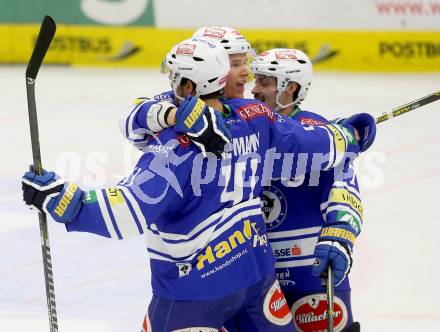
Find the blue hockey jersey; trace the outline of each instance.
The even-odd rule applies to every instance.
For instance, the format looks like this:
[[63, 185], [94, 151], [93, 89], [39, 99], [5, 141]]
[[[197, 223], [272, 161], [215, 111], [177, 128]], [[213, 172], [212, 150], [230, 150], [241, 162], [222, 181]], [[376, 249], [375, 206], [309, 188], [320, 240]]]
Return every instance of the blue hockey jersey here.
[[[301, 292], [323, 292], [320, 279], [312, 275], [312, 265], [314, 261], [314, 248], [318, 238], [318, 234], [325, 222], [340, 221], [349, 222], [359, 234], [363, 220], [363, 209], [360, 197], [357, 181], [352, 164], [348, 161], [331, 170], [311, 173], [286, 181], [273, 181], [271, 186], [265, 188], [263, 195], [263, 213], [265, 218], [268, 236], [276, 258], [276, 267], [277, 275], [284, 293]], [[301, 123], [311, 125], [321, 125], [329, 123], [326, 119], [314, 113], [297, 109], [291, 118]], [[346, 278], [335, 290], [350, 290], [348, 278]]]
[[[229, 111], [228, 122], [231, 126], [232, 142], [229, 150], [222, 159], [208, 158], [202, 155], [186, 136], [178, 134], [171, 128], [164, 130], [154, 138], [136, 137], [140, 142], [146, 138], [144, 152], [132, 174], [115, 187], [89, 191], [79, 215], [66, 226], [68, 231], [90, 232], [107, 237], [122, 239], [135, 235], [144, 234], [150, 259], [153, 293], [160, 297], [179, 300], [209, 300], [225, 297], [251, 285], [274, 273], [274, 254], [268, 245], [265, 225], [261, 210], [261, 198], [265, 178], [289, 178], [313, 169], [328, 169], [344, 158], [345, 151], [358, 148], [350, 134], [338, 126], [303, 126], [296, 122], [273, 113], [267, 106], [254, 100], [233, 99], [225, 101], [224, 108]], [[291, 165], [301, 153], [316, 153], [327, 156], [324, 162], [317, 163], [306, 161], [300, 171]], [[132, 111], [138, 115], [145, 111], [156, 101], [142, 100], [134, 105]], [[287, 158], [272, 159], [267, 157], [266, 151], [275, 150]], [[129, 134], [133, 133], [137, 119], [136, 115], [130, 118], [127, 126]]]

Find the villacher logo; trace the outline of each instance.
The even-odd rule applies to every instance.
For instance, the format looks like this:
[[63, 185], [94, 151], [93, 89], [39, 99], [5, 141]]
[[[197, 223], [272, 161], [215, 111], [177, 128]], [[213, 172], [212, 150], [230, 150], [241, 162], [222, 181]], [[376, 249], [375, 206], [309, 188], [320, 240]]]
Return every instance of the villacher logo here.
[[[295, 302], [292, 307], [292, 312], [294, 319], [294, 323], [297, 331], [327, 331], [327, 299], [326, 294], [314, 294], [302, 298]], [[335, 314], [334, 319], [334, 331], [339, 332], [346, 326], [348, 316], [346, 307], [342, 300], [336, 296], [334, 298], [334, 310]]]

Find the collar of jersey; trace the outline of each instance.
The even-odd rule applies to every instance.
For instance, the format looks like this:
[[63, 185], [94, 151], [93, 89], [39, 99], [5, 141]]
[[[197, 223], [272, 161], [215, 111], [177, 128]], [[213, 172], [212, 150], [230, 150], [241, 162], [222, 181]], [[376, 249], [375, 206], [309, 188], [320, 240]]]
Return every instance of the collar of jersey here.
[[288, 117], [293, 118], [300, 112], [301, 112], [301, 109], [299, 108], [300, 107], [295, 105], [294, 109], [292, 111], [288, 116]]
[[223, 118], [230, 118], [232, 113], [232, 110], [230, 106], [231, 105], [223, 104], [223, 112], [221, 113]]

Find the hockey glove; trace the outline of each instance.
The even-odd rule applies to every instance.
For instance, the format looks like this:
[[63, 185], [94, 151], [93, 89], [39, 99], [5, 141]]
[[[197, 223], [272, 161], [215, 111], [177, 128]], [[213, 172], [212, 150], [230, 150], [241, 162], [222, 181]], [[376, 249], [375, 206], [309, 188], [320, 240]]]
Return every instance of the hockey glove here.
[[339, 285], [345, 278], [348, 274], [352, 265], [352, 252], [355, 239], [357, 235], [355, 230], [350, 224], [343, 222], [328, 223], [322, 228], [314, 251], [315, 261], [312, 270], [312, 274], [315, 276], [319, 276], [325, 280], [327, 277], [327, 268], [330, 264], [333, 269], [334, 273], [335, 286]]
[[48, 172], [43, 169], [43, 175], [38, 175], [32, 171], [26, 172], [22, 178], [23, 201], [27, 204], [36, 207], [39, 211], [49, 213], [56, 222], [66, 223], [75, 218], [79, 211], [82, 205], [82, 200], [83, 192], [74, 182], [66, 182], [60, 178], [53, 172]]
[[166, 128], [170, 127], [166, 121], [169, 113], [173, 108], [177, 108], [175, 105], [167, 101], [160, 101], [150, 106], [148, 111], [146, 121], [146, 128], [153, 132], [158, 132]]
[[181, 104], [176, 115], [176, 123], [175, 127], [176, 131], [187, 134], [191, 141], [199, 147], [203, 153], [209, 152], [214, 153], [219, 159], [225, 150], [225, 145], [230, 142], [231, 135], [229, 127], [225, 122], [219, 112], [208, 106], [202, 100], [195, 96], [191, 97], [187, 97]]
[[356, 114], [348, 118], [344, 119], [339, 119], [335, 121], [339, 122], [343, 126], [348, 128], [353, 127], [358, 131], [360, 138], [358, 142], [361, 152], [365, 151], [371, 146], [375, 139], [376, 133], [376, 123], [374, 118], [370, 114], [366, 113], [359, 113], [361, 114]]

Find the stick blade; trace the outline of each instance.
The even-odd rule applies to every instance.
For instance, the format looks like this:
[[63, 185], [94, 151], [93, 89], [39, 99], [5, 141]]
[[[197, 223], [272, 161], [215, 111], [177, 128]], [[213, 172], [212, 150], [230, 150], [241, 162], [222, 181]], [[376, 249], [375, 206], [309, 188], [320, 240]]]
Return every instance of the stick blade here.
[[56, 31], [56, 24], [54, 20], [49, 16], [45, 16], [42, 22], [40, 29], [33, 52], [29, 61], [26, 71], [26, 77], [28, 78], [35, 79], [38, 73], [40, 67], [52, 41]]

